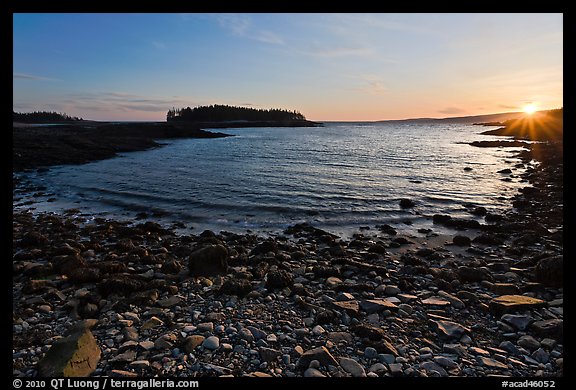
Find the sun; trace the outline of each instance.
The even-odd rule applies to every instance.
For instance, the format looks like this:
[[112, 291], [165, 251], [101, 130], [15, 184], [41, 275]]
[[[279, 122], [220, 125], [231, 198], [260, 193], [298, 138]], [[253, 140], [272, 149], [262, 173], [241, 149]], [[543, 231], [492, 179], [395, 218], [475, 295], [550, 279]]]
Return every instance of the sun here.
[[537, 109], [536, 105], [534, 104], [528, 104], [522, 108], [525, 114], [531, 115], [535, 113]]

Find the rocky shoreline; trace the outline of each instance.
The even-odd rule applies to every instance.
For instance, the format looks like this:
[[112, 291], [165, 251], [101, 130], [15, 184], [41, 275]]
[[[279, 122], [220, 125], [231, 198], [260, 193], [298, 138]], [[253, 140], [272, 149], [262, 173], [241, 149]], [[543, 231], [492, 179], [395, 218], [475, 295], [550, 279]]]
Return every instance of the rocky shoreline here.
[[382, 225], [346, 240], [306, 224], [295, 225], [274, 237], [206, 231], [197, 235], [178, 235], [152, 221], [134, 223], [99, 219], [88, 221], [72, 209], [65, 215], [37, 214], [27, 211], [13, 213], [13, 375], [27, 377], [54, 375], [140, 377], [366, 377], [563, 377], [563, 171], [561, 143], [532, 144], [529, 150], [521, 153], [525, 179], [532, 184], [518, 193], [509, 212], [501, 215], [487, 214], [480, 207], [472, 213], [485, 216], [485, 223], [442, 215], [434, 216], [434, 223], [455, 228], [453, 237], [437, 236], [432, 230], [402, 237], [392, 226]]

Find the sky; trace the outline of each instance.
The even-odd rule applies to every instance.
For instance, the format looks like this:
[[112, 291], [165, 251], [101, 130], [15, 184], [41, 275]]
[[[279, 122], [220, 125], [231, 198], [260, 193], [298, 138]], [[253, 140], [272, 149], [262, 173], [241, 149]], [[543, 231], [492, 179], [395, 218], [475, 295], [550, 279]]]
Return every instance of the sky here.
[[563, 14], [557, 13], [373, 14], [300, 13], [218, 14], [121, 13], [41, 14], [17, 13], [13, 15], [13, 109], [18, 112], [55, 111], [92, 120], [165, 120], [168, 109], [214, 104], [295, 110], [316, 121], [366, 121], [430, 117], [438, 118], [521, 111], [528, 103], [542, 110], [563, 107]]

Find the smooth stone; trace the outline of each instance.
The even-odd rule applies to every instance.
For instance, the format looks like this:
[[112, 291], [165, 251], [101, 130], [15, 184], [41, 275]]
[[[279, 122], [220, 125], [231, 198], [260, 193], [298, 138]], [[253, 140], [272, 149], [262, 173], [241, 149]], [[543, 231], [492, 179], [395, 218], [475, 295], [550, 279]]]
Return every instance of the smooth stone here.
[[220, 344], [220, 339], [216, 336], [209, 336], [211, 337], [207, 337], [202, 343], [202, 346], [207, 349], [211, 350], [215, 350], [219, 348]]
[[365, 369], [355, 360], [350, 358], [345, 357], [341, 357], [339, 361], [340, 365], [345, 371], [349, 373], [354, 377], [365, 377], [366, 375]]
[[521, 337], [520, 337], [517, 342], [518, 345], [529, 350], [535, 350], [539, 348], [540, 348], [540, 344], [533, 336], [529, 335], [525, 335]]
[[380, 363], [376, 363], [369, 367], [369, 373], [374, 373], [379, 375], [384, 373], [388, 371], [387, 367], [384, 364]]
[[458, 364], [452, 359], [444, 356], [435, 356], [433, 359], [435, 363], [439, 364], [440, 366], [445, 367], [449, 369], [457, 368]]
[[372, 347], [366, 347], [364, 351], [364, 356], [368, 359], [372, 359], [377, 357], [378, 355], [378, 353], [376, 349]]
[[307, 378], [314, 377], [326, 377], [322, 372], [315, 368], [309, 368], [304, 371], [304, 377], [309, 377]]

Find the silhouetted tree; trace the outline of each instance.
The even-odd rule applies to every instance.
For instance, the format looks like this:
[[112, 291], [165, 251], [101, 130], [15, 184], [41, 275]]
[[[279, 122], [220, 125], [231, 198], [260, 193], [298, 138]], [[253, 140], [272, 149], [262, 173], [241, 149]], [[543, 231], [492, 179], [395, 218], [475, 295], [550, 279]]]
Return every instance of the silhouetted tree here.
[[306, 120], [305, 116], [295, 110], [292, 111], [280, 109], [258, 109], [225, 105], [211, 105], [209, 106], [200, 106], [193, 108], [188, 107], [179, 109], [173, 108], [167, 112], [167, 121], [188, 121], [207, 122], [238, 121], [244, 120], [251, 121], [302, 121]]
[[13, 121], [18, 122], [32, 123], [53, 122], [66, 122], [77, 121], [82, 120], [82, 118], [72, 117], [66, 114], [62, 113], [42, 111], [36, 111], [28, 113], [18, 113], [13, 110]]

